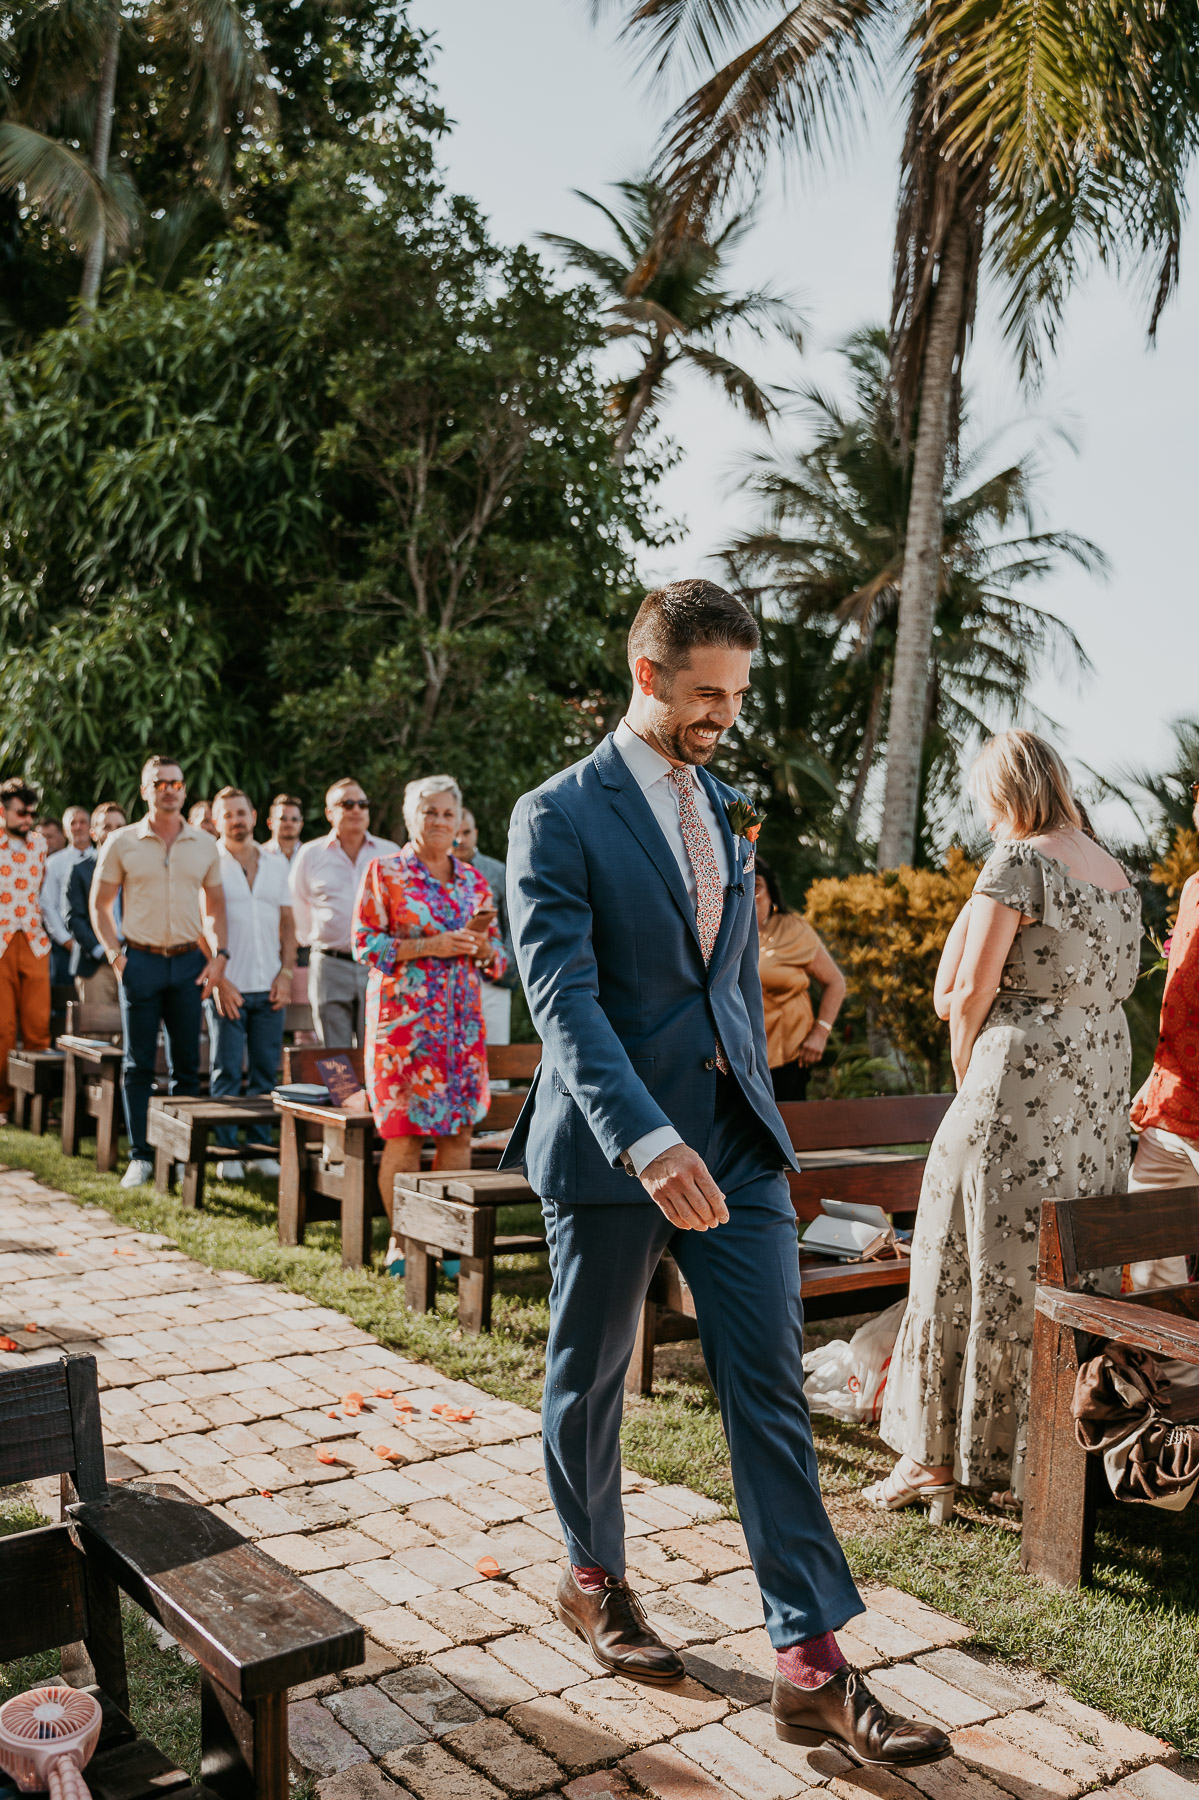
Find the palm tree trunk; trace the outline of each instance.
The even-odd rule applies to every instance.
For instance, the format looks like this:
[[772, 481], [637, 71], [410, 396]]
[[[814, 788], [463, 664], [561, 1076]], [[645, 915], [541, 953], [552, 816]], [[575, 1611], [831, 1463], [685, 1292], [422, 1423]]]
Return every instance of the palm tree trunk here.
[[651, 398], [653, 385], [648, 368], [643, 374], [629, 409], [614, 444], [612, 460], [616, 467], [623, 467], [633, 443], [642, 417]]
[[950, 438], [950, 411], [954, 369], [967, 270], [967, 223], [960, 210], [951, 226], [942, 255], [926, 342], [906, 537], [888, 735], [883, 817], [878, 852], [880, 870], [911, 862], [914, 854], [925, 716], [931, 669], [931, 646], [941, 572], [945, 471]]
[[[106, 180], [110, 153], [121, 25], [120, 11], [114, 6], [110, 19], [102, 57], [100, 80], [97, 97], [91, 166], [101, 181]], [[90, 314], [94, 307], [105, 262], [106, 248], [106, 232], [102, 222], [86, 251], [81, 288], [83, 312]]]

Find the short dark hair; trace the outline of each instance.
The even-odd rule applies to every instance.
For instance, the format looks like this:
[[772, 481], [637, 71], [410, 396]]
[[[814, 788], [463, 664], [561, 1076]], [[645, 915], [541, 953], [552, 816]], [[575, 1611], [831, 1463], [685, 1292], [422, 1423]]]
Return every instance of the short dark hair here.
[[249, 799], [244, 790], [233, 786], [225, 786], [218, 791], [211, 804], [214, 809], [216, 803], [222, 800], [229, 800], [236, 798]]
[[648, 593], [643, 601], [629, 630], [628, 655], [630, 669], [642, 655], [673, 674], [689, 660], [689, 653], [696, 647], [714, 644], [729, 648], [757, 650], [761, 635], [756, 621], [744, 603], [712, 582], [695, 579], [674, 582]]
[[273, 797], [270, 803], [268, 815], [285, 806], [296, 807], [303, 813], [303, 804], [300, 799], [292, 795], [280, 793]]
[[779, 879], [774, 869], [761, 858], [757, 856], [754, 870], [755, 876], [762, 879], [767, 889], [771, 901], [772, 911], [782, 914], [788, 913], [789, 909], [783, 897]]
[[149, 773], [158, 769], [163, 766], [172, 766], [179, 767], [182, 776], [182, 765], [176, 756], [163, 753], [154, 753], [147, 757], [142, 766], [139, 779], [139, 787], [144, 787]]
[[37, 791], [21, 777], [14, 776], [0, 783], [0, 805], [6, 805], [13, 801], [19, 801], [28, 807], [37, 806], [40, 797]]

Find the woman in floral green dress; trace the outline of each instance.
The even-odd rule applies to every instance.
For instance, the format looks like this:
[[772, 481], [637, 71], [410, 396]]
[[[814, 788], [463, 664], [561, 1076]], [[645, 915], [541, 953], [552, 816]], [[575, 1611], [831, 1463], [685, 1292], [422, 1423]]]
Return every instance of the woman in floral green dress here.
[[979, 1489], [1013, 1505], [1022, 1498], [1040, 1206], [1043, 1198], [1125, 1192], [1128, 1172], [1129, 1034], [1122, 1006], [1137, 980], [1141, 902], [1124, 869], [1084, 832], [1064, 766], [1048, 743], [1017, 730], [989, 740], [975, 766], [971, 786], [998, 841], [946, 946], [937, 983], [938, 1012], [949, 1020], [957, 1094], [930, 1150], [912, 1247], [910, 1297], [888, 1375], [880, 1426], [883, 1441], [902, 1455], [887, 1478], [864, 1491], [871, 1504], [891, 1510], [927, 1498], [938, 1521], [951, 1515], [957, 1485]]

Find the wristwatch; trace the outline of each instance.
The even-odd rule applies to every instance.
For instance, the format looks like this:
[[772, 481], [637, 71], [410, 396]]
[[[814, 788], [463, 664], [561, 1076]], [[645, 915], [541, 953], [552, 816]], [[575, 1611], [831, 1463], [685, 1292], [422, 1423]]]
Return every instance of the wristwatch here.
[[214, 961], [216, 957], [223, 957], [227, 962], [229, 959], [229, 953], [228, 949], [223, 947], [217, 949], [215, 953]]

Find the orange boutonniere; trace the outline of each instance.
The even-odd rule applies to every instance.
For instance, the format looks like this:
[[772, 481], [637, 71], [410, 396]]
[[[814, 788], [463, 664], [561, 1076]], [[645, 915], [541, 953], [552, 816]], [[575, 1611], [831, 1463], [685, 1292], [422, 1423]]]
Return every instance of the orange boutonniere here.
[[756, 843], [764, 821], [750, 802], [744, 798], [726, 803], [726, 814], [731, 829], [735, 836], [744, 837], [751, 845]]

